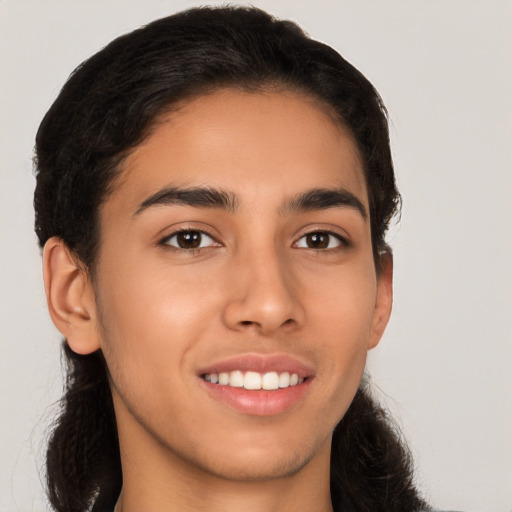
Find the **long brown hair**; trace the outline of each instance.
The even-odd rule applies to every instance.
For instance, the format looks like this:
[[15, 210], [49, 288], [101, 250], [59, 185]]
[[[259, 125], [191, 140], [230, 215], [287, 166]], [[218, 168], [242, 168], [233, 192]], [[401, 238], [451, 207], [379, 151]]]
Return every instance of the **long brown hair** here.
[[[160, 20], [115, 40], [75, 70], [43, 120], [37, 134], [35, 161], [37, 184], [34, 199], [36, 215], [35, 229], [42, 247], [51, 236], [59, 236], [83, 263], [87, 272], [94, 276], [99, 234], [98, 210], [113, 187], [123, 158], [144, 139], [157, 116], [179, 101], [223, 87], [234, 87], [246, 90], [264, 90], [276, 86], [306, 93], [326, 105], [350, 131], [362, 155], [369, 199], [372, 243], [377, 271], [382, 253], [388, 250], [384, 237], [390, 221], [399, 208], [400, 197], [396, 188], [390, 149], [386, 111], [376, 90], [363, 75], [331, 48], [308, 37], [293, 22], [277, 20], [256, 8], [195, 8]], [[123, 484], [116, 425], [108, 379], [108, 369], [100, 352], [84, 356], [74, 353], [64, 341], [67, 381], [60, 415], [54, 425], [47, 452], [47, 482], [49, 501], [56, 512], [111, 511]], [[331, 494], [335, 509], [347, 511], [413, 511], [425, 507], [413, 485], [410, 457], [384, 412], [372, 399], [367, 388], [362, 384], [349, 410], [334, 431], [331, 461]]]

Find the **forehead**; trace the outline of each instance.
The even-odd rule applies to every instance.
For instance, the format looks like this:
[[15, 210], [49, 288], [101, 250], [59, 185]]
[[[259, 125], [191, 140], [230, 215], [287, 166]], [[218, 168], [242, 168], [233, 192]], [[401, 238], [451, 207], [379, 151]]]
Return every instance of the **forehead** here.
[[346, 188], [367, 206], [367, 196], [362, 163], [357, 147], [350, 133], [327, 108], [309, 96], [287, 91], [256, 93], [227, 89], [192, 99], [177, 105], [155, 122], [150, 134], [125, 160], [118, 185], [108, 202], [121, 202], [125, 209], [134, 211], [143, 199], [167, 186], [212, 186], [230, 190], [248, 200], [259, 198], [275, 198], [276, 202], [284, 195], [293, 195], [309, 188]]

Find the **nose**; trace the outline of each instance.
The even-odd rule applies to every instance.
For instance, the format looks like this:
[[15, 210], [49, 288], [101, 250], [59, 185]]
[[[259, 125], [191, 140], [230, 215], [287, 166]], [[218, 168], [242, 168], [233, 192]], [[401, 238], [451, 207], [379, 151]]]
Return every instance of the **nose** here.
[[235, 261], [230, 273], [233, 279], [229, 285], [229, 296], [224, 311], [224, 322], [230, 329], [240, 331], [256, 330], [260, 335], [269, 336], [281, 329], [294, 330], [302, 325], [305, 314], [299, 296], [297, 283], [287, 262], [274, 251], [270, 251], [265, 255], [260, 253], [252, 257], [242, 257]]

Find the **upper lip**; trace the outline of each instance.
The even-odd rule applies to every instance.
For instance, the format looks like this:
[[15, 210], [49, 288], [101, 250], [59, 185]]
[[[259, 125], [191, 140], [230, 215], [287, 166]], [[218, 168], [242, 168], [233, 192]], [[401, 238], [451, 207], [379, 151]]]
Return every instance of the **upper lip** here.
[[245, 371], [252, 371], [260, 373], [274, 372], [288, 372], [291, 374], [295, 373], [300, 377], [305, 378], [313, 376], [314, 372], [312, 368], [298, 359], [287, 354], [266, 354], [248, 353], [234, 356], [214, 362], [200, 369], [198, 373], [201, 375], [226, 372], [227, 373], [236, 370]]

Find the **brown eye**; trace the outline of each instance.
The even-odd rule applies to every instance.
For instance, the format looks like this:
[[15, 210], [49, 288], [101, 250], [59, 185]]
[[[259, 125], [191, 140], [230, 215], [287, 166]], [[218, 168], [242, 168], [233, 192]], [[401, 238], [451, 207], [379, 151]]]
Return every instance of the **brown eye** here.
[[309, 248], [320, 249], [326, 249], [329, 245], [329, 235], [322, 233], [315, 233], [306, 235], [306, 243]]
[[200, 231], [192, 230], [185, 231], [181, 231], [172, 235], [165, 240], [164, 243], [179, 249], [187, 250], [191, 250], [208, 247], [214, 245], [214, 240], [208, 235]]
[[305, 235], [300, 238], [295, 247], [314, 249], [318, 250], [327, 249], [332, 249], [340, 246], [342, 243], [341, 237], [329, 232], [313, 232]]

